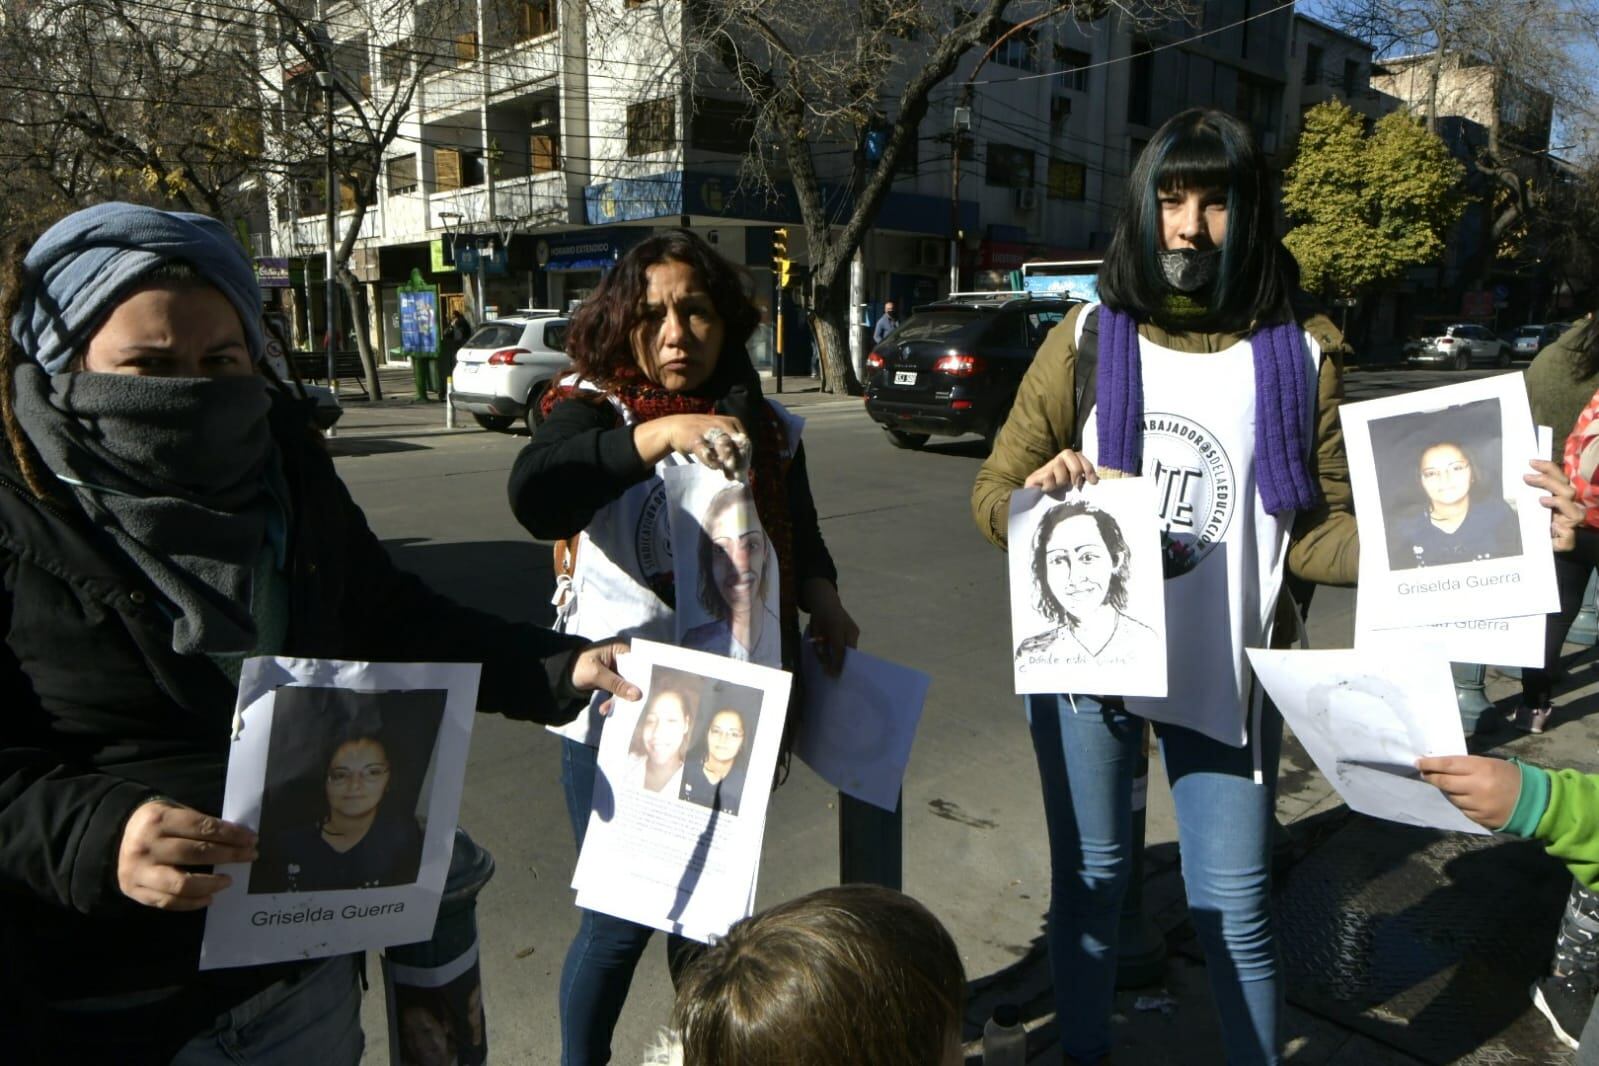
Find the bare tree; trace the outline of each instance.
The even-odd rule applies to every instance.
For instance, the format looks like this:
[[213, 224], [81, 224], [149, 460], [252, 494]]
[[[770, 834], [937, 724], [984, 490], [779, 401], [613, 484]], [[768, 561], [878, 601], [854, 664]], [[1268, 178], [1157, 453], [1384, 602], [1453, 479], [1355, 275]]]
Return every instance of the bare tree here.
[[[1015, 6], [1027, 25], [1055, 17], [1091, 21], [1113, 16], [1146, 24], [1188, 17], [1192, 6], [1182, 0], [1052, 0], [1024, 6], [1011, 0], [755, 0], [687, 0], [685, 67], [692, 82], [731, 86], [749, 100], [754, 134], [744, 170], [747, 177], [770, 190], [791, 181], [807, 239], [810, 270], [806, 306], [829, 388], [860, 392], [843, 338], [849, 265], [890, 190], [898, 163], [913, 150], [934, 90], [955, 72], [963, 58], [1021, 27], [1005, 20]], [[828, 196], [825, 155], [851, 154], [853, 197]], [[865, 167], [859, 148], [869, 127], [886, 134], [875, 166]]]

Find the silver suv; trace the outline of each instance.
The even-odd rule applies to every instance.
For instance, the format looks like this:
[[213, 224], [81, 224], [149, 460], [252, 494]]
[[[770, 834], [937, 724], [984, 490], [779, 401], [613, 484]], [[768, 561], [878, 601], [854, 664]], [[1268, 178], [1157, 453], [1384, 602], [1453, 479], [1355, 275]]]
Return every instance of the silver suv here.
[[530, 434], [542, 419], [537, 404], [547, 386], [571, 367], [563, 350], [569, 319], [557, 311], [530, 310], [482, 323], [456, 354], [451, 401], [455, 407], [468, 413], [485, 429], [507, 432], [519, 420], [524, 421]]
[[1502, 368], [1510, 365], [1510, 346], [1484, 326], [1467, 323], [1450, 324], [1437, 336], [1423, 339], [1408, 351], [1408, 361], [1413, 364], [1449, 367], [1456, 370], [1465, 370], [1474, 364], [1487, 364]]

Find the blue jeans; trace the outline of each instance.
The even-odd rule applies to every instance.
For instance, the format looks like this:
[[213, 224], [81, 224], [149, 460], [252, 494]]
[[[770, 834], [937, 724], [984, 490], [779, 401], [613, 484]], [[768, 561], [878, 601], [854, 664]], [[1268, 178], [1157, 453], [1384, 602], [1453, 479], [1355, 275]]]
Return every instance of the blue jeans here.
[[[562, 1045], [561, 1066], [591, 1066], [610, 1062], [611, 1040], [637, 965], [654, 930], [627, 920], [580, 908], [580, 926], [565, 958], [560, 983], [559, 1002]], [[597, 750], [572, 739], [563, 739], [562, 779], [568, 811], [578, 849], [582, 848], [589, 817], [596, 772]], [[674, 982], [683, 969], [705, 949], [698, 943], [672, 934], [668, 940], [668, 963]]]
[[334, 1066], [359, 1066], [365, 1041], [360, 1022], [362, 955], [339, 955], [305, 972], [298, 980], [277, 982], [225, 1013], [211, 1030], [192, 1039], [172, 1060], [172, 1066], [274, 1066], [290, 1062]]
[[[1051, 896], [1047, 937], [1062, 1049], [1079, 1063], [1095, 1063], [1110, 1053], [1119, 920], [1131, 857], [1131, 791], [1145, 720], [1086, 696], [1054, 695], [1032, 695], [1024, 698], [1042, 783], [1051, 857]], [[1276, 771], [1281, 739], [1282, 719], [1269, 706], [1251, 747], [1235, 748], [1181, 727], [1155, 724], [1176, 809], [1182, 868], [1192, 922], [1203, 949], [1229, 1064], [1278, 1063], [1281, 988], [1270, 914], [1270, 856]], [[1255, 784], [1253, 747], [1259, 744], [1265, 784]]]

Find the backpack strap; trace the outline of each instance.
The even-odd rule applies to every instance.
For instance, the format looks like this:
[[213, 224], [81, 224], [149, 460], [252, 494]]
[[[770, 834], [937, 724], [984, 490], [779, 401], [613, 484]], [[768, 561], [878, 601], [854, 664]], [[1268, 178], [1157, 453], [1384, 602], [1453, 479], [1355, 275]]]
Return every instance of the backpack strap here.
[[1097, 395], [1098, 351], [1098, 319], [1097, 306], [1084, 313], [1079, 337], [1077, 341], [1074, 375], [1074, 422], [1070, 446], [1075, 451], [1082, 451], [1086, 422]]

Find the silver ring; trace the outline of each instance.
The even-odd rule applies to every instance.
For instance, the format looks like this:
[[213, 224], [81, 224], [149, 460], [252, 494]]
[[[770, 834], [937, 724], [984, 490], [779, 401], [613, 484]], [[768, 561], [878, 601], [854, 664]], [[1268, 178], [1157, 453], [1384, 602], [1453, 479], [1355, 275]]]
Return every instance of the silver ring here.
[[707, 442], [713, 443], [729, 435], [726, 430], [714, 426], [704, 432], [703, 437]]

